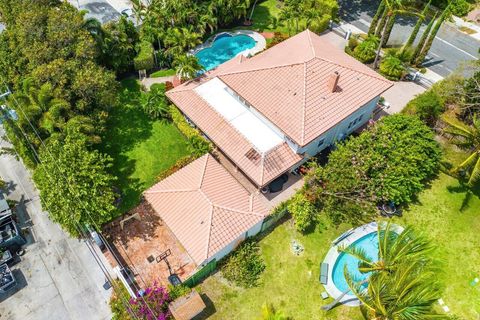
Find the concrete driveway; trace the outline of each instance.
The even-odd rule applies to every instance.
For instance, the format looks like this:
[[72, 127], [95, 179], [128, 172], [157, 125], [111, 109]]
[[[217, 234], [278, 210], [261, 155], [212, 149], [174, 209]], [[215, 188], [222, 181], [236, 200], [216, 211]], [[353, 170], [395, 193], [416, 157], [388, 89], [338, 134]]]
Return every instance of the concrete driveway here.
[[386, 101], [390, 104], [389, 108], [385, 110], [388, 114], [392, 114], [400, 112], [407, 104], [411, 100], [417, 95], [425, 91], [425, 88], [417, 84], [410, 82], [399, 81], [394, 83], [393, 87], [388, 90], [382, 94]]
[[[111, 289], [106, 290], [102, 287], [106, 279], [85, 244], [78, 240], [69, 238], [57, 225], [50, 221], [46, 213], [42, 210], [36, 189], [30, 179], [29, 173], [22, 164], [10, 156], [4, 155], [0, 157], [0, 177], [8, 183], [7, 198], [19, 201], [18, 216], [21, 228], [27, 232], [28, 243], [25, 254], [11, 268], [18, 283], [17, 287], [6, 293], [0, 294], [0, 319], [19, 320], [57, 320], [111, 319], [111, 313], [108, 305]], [[7, 143], [0, 139], [0, 147], [9, 147]], [[0, 137], [4, 135], [3, 129], [0, 125]]]

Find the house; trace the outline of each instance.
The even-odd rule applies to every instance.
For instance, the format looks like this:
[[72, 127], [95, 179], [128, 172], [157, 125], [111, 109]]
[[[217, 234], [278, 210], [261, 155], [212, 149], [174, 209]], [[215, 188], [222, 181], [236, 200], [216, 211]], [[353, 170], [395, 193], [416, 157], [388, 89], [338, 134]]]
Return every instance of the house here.
[[334, 142], [342, 139], [368, 121], [382, 93], [392, 86], [391, 82], [334, 46], [322, 37], [307, 30], [251, 58], [246, 58], [240, 55], [198, 78], [183, 84], [167, 92], [168, 98], [180, 109], [190, 122], [202, 131], [229, 160], [258, 188], [264, 187], [279, 176], [296, 168]]
[[201, 267], [213, 260], [218, 261], [226, 255], [248, 237], [257, 234], [261, 229], [263, 220], [269, 214], [265, 200], [261, 194], [248, 192], [212, 155], [207, 154], [194, 161], [155, 185], [144, 193], [145, 198], [159, 215], [188, 253], [197, 266]]
[[249, 189], [210, 154], [201, 157], [157, 184], [144, 193], [145, 198], [166, 224], [199, 268], [224, 257], [246, 238], [260, 232], [270, 209], [267, 199], [259, 190], [286, 173], [292, 172], [309, 159], [336, 141], [344, 138], [369, 120], [380, 97], [392, 84], [369, 68], [335, 47], [322, 37], [307, 30], [251, 58], [246, 58], [240, 55], [195, 79], [180, 85], [167, 92], [168, 98], [179, 108], [191, 125], [196, 127], [213, 142], [220, 154], [234, 164], [236, 172], [255, 187]]

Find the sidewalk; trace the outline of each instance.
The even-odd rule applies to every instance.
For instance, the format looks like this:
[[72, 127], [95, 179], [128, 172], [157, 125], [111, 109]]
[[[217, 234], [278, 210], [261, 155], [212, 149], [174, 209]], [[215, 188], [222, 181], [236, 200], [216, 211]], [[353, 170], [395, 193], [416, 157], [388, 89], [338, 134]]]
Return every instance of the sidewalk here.
[[[453, 23], [449, 22], [446, 22], [456, 27], [459, 31], [469, 35], [470, 36], [477, 40], [480, 40], [480, 26], [479, 26], [474, 23], [465, 21], [461, 18], [454, 16], [453, 17]], [[471, 34], [463, 31], [460, 28], [464, 27], [476, 32]]]

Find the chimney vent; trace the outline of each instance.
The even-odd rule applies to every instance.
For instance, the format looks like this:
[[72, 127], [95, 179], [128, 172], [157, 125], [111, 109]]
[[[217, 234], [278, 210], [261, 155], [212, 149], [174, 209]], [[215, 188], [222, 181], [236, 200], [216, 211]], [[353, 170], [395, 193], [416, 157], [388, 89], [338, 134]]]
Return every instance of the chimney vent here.
[[336, 71], [330, 75], [327, 83], [329, 92], [336, 92], [337, 88], [337, 86], [340, 75], [340, 74]]

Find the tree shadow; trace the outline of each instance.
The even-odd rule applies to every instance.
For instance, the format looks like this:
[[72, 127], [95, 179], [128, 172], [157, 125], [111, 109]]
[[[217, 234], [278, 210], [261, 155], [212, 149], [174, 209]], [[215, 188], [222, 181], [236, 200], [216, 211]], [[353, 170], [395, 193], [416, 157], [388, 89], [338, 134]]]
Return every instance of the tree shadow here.
[[270, 28], [271, 20], [273, 16], [270, 12], [269, 8], [266, 6], [260, 5], [263, 3], [258, 3], [256, 7], [255, 8], [253, 16], [252, 15], [253, 24], [251, 28], [259, 31], [262, 32], [266, 30], [270, 30]]
[[374, 16], [380, 1], [374, 0], [376, 1], [354, 0], [355, 1], [347, 0], [339, 0], [339, 12], [338, 14], [341, 19], [347, 22], [351, 22], [359, 19], [366, 15], [372, 17]]
[[453, 177], [459, 180], [459, 185], [453, 186], [447, 186], [447, 190], [451, 193], [464, 194], [461, 205], [459, 209], [460, 212], [463, 212], [471, 207], [471, 202], [474, 196], [475, 197], [480, 197], [480, 186], [476, 186], [472, 188], [467, 185], [465, 180], [461, 178]]
[[[147, 201], [142, 201], [138, 206], [131, 210], [126, 214], [116, 219], [103, 227], [103, 229], [109, 240], [116, 242], [121, 242], [125, 248], [128, 248], [128, 244], [130, 240], [134, 240], [136, 238], [140, 238], [145, 241], [152, 240], [155, 236], [158, 227], [163, 225], [163, 221], [161, 219]], [[137, 214], [140, 219], [140, 221], [134, 218], [129, 219], [123, 223], [123, 229], [120, 222], [126, 218], [133, 216], [133, 215]]]
[[8, 196], [13, 192], [16, 190], [17, 184], [12, 180], [8, 181], [5, 181], [6, 185], [1, 191], [7, 196]]

